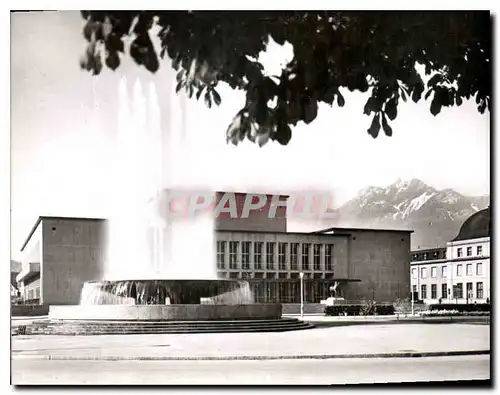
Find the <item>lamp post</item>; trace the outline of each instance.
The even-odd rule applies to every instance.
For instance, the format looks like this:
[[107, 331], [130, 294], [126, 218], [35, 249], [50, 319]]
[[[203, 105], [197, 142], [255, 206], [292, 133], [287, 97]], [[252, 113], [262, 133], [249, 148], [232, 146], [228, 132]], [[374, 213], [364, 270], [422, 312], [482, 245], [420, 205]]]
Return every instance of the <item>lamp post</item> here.
[[414, 316], [414, 298], [413, 283], [411, 286], [411, 315]]
[[303, 296], [304, 292], [303, 282], [304, 274], [303, 272], [300, 272], [300, 310], [300, 314], [301, 318], [303, 318], [304, 308], [304, 300]]

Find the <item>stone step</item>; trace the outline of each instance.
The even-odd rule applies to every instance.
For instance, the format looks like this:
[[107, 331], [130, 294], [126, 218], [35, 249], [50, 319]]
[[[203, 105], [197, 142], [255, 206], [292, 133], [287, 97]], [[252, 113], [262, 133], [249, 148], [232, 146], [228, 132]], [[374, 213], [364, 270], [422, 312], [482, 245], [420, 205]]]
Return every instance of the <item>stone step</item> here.
[[314, 326], [308, 323], [297, 320], [284, 319], [271, 322], [261, 323], [257, 323], [249, 321], [238, 323], [231, 322], [222, 324], [218, 322], [204, 323], [200, 325], [196, 322], [185, 323], [182, 325], [167, 323], [152, 325], [131, 325], [120, 323], [108, 324], [86, 323], [82, 322], [78, 323], [73, 322], [36, 324], [28, 325], [24, 334], [56, 334], [72, 335], [125, 334], [158, 334], [191, 333], [213, 333], [236, 332], [266, 332], [287, 331], [314, 328]]

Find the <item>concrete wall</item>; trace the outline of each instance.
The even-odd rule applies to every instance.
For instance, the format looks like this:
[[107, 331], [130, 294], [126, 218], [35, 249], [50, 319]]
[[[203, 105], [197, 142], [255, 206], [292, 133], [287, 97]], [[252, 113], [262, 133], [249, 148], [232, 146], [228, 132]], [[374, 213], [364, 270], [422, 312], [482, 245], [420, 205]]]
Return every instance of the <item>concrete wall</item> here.
[[[285, 207], [276, 206], [276, 214], [273, 219], [268, 217], [272, 201], [272, 195], [260, 195], [267, 200], [265, 206], [259, 209], [251, 209], [247, 218], [241, 218], [244, 204], [247, 195], [243, 193], [234, 193], [237, 218], [231, 218], [230, 213], [220, 213], [216, 219], [215, 226], [215, 230], [243, 230], [251, 232], [257, 231], [286, 232], [286, 211]], [[216, 195], [216, 203], [218, 204], [223, 194], [219, 192]], [[284, 196], [279, 196], [279, 201], [284, 202], [288, 199]], [[253, 203], [258, 204], [258, 198], [254, 197]], [[224, 207], [230, 207], [227, 203]]]
[[110, 320], [114, 319], [133, 320], [186, 320], [190, 321], [213, 320], [252, 319], [275, 319], [281, 317], [281, 304], [250, 304], [248, 305], [138, 305], [134, 306], [126, 305], [109, 305], [61, 306], [50, 306], [49, 314], [49, 318], [54, 319], [81, 319]]
[[78, 304], [82, 287], [85, 281], [101, 279], [103, 274], [105, 227], [105, 221], [90, 219], [42, 219], [43, 239], [42, 290], [44, 304]]
[[399, 298], [405, 298], [410, 296], [410, 287], [408, 274], [410, 270], [410, 232], [349, 230], [353, 234], [349, 238], [349, 265], [348, 270], [349, 278], [361, 279], [360, 283], [350, 283], [346, 288], [345, 299], [374, 299], [379, 302], [392, 302]]

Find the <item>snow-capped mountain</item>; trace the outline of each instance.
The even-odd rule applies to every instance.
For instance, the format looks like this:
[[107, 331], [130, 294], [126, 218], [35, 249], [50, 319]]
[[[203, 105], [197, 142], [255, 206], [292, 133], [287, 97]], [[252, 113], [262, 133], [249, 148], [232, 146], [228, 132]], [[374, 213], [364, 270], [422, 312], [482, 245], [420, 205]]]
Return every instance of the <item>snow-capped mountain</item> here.
[[451, 189], [438, 190], [417, 179], [407, 180], [399, 180], [386, 187], [368, 187], [359, 192], [358, 195], [337, 210], [338, 218], [334, 221], [330, 220], [326, 226], [348, 226], [386, 228], [407, 228], [415, 231], [412, 237], [412, 248], [425, 248], [443, 245], [455, 237], [464, 221], [472, 214], [487, 207], [490, 202], [490, 196], [471, 197], [463, 195]]

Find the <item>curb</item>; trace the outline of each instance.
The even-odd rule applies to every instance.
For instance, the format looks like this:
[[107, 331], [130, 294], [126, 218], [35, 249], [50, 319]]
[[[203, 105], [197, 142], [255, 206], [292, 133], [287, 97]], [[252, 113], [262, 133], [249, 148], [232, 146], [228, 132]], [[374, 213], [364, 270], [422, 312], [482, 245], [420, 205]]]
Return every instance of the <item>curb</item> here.
[[490, 350], [464, 350], [462, 351], [421, 352], [399, 352], [389, 353], [357, 354], [325, 354], [272, 356], [270, 355], [257, 355], [213, 356], [147, 356], [143, 357], [137, 356], [92, 356], [38, 355], [19, 355], [10, 357], [13, 360], [29, 359], [40, 360], [77, 360], [124, 361], [195, 361], [211, 361], [258, 360], [281, 360], [314, 359], [328, 359], [383, 358], [410, 358], [433, 357], [456, 356], [479, 355], [490, 355]]

